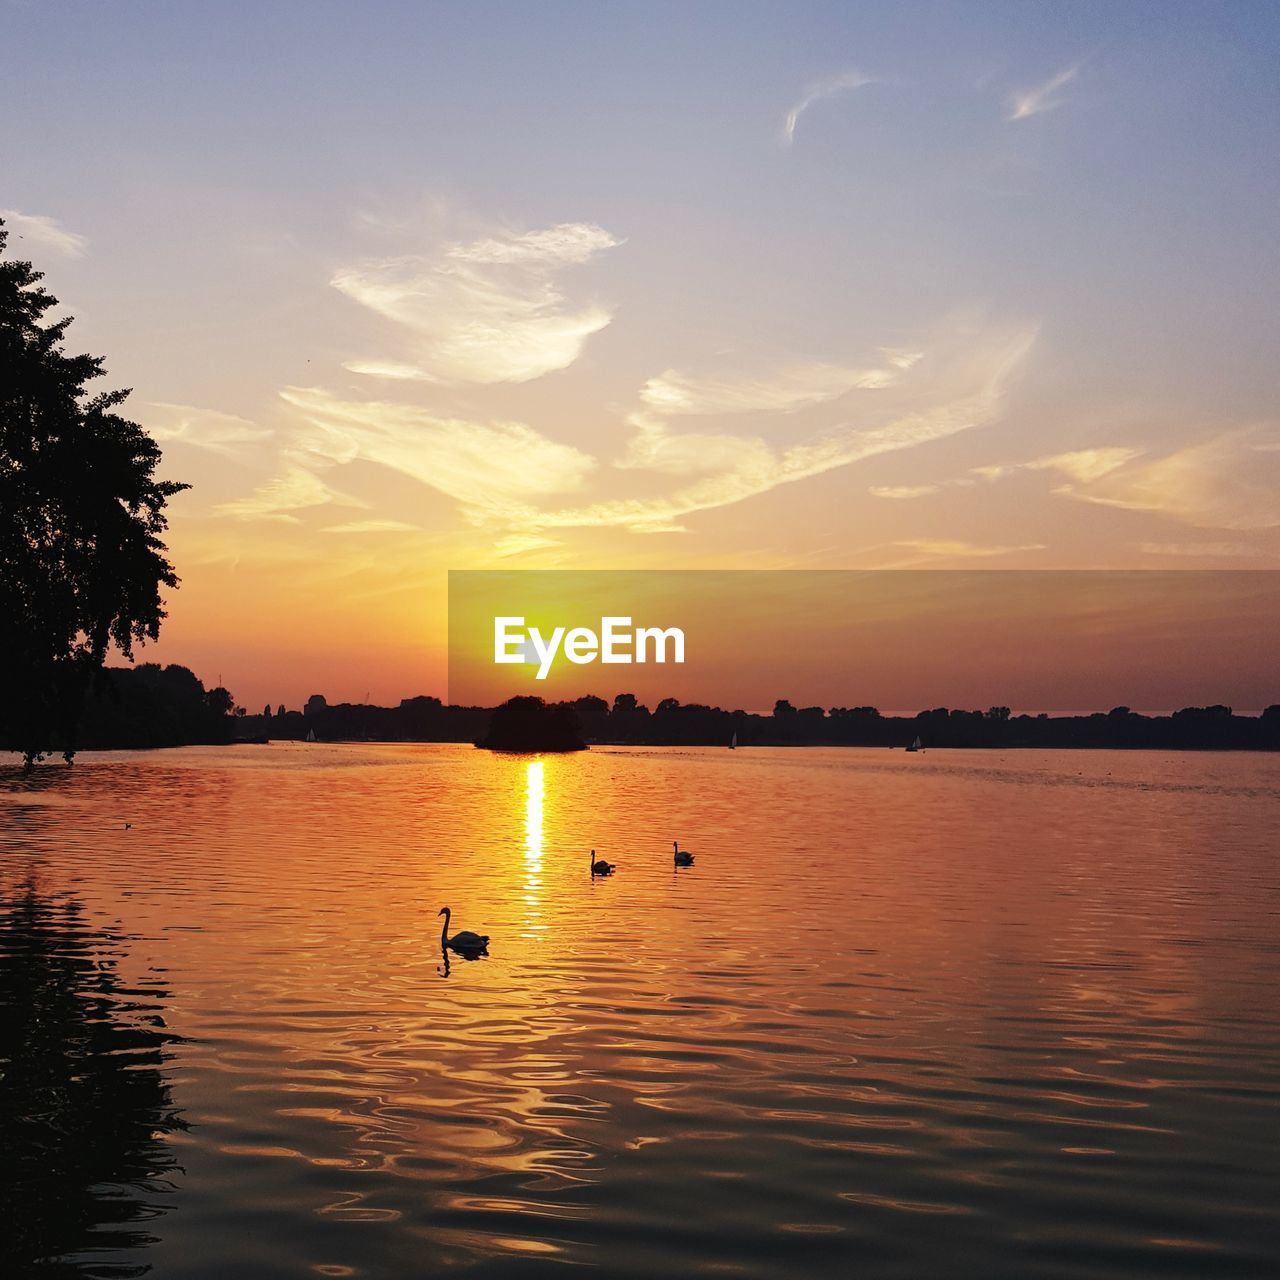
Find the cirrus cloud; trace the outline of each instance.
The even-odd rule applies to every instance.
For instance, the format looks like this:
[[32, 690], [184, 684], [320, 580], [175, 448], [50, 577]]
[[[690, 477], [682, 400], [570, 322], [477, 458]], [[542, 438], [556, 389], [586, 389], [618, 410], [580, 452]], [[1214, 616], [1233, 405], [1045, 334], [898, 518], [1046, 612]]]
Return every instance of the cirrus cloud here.
[[1280, 507], [1275, 496], [1280, 489], [1280, 437], [1271, 423], [1227, 429], [1156, 457], [1143, 447], [1110, 445], [1068, 451], [1023, 461], [975, 466], [958, 475], [927, 484], [872, 487], [869, 491], [875, 497], [900, 500], [925, 497], [948, 489], [993, 483], [1018, 475], [1041, 473], [1054, 478], [1051, 492], [1057, 496], [1161, 517], [1199, 528], [1258, 532], [1280, 527]]
[[242, 456], [246, 447], [261, 444], [273, 436], [272, 430], [238, 416], [188, 405], [156, 402], [149, 406], [146, 425], [150, 435], [160, 443], [179, 443], [191, 445], [231, 457]]
[[1077, 78], [1079, 68], [1077, 64], [1065, 67], [1041, 84], [1015, 93], [1009, 97], [1007, 120], [1011, 122], [1020, 121], [1054, 109], [1062, 104], [1064, 99], [1056, 94]]
[[797, 125], [802, 115], [815, 103], [859, 88], [878, 83], [876, 79], [853, 69], [849, 69], [836, 75], [813, 82], [806, 87], [800, 97], [788, 110], [784, 118], [781, 133], [781, 139], [784, 146], [791, 146], [794, 142]]
[[557, 280], [564, 269], [588, 263], [596, 255], [622, 242], [603, 229], [591, 223], [567, 223], [532, 232], [495, 234], [472, 241], [447, 244], [435, 252], [370, 260], [335, 272], [330, 284], [348, 297], [400, 326], [410, 359], [360, 358], [345, 365], [352, 371], [380, 378], [485, 384], [525, 382], [570, 365], [578, 358], [587, 339], [609, 324], [612, 312], [599, 304], [573, 305], [567, 300]]
[[896, 541], [892, 545], [916, 552], [927, 557], [947, 559], [970, 558], [984, 558], [1045, 550], [1045, 545], [1041, 543], [1013, 545], [989, 544], [976, 544], [965, 540], [949, 539], [913, 539]]
[[215, 513], [243, 520], [264, 520], [295, 525], [301, 522], [297, 513], [307, 509], [336, 504], [360, 506], [364, 504], [336, 492], [311, 470], [299, 465], [290, 465], [283, 474], [267, 481], [244, 498], [221, 504], [214, 508]]
[[16, 237], [26, 241], [28, 246], [46, 250], [58, 256], [70, 259], [81, 258], [86, 251], [88, 242], [85, 237], [68, 230], [55, 218], [45, 215], [26, 214], [14, 209], [0, 209], [0, 217]]
[[460, 502], [472, 518], [498, 518], [538, 497], [578, 491], [596, 466], [594, 458], [568, 445], [561, 444], [520, 422], [478, 422], [442, 416], [415, 406], [387, 402], [346, 400], [320, 388], [288, 387], [279, 395], [297, 414], [290, 431], [291, 451], [312, 466], [321, 468], [360, 461], [371, 462], [403, 474]]
[[1258, 531], [1280, 527], [1280, 439], [1272, 426], [1257, 425], [1225, 431], [1157, 458], [1139, 457], [1137, 450], [1124, 462], [1096, 474], [1066, 473], [1069, 479], [1054, 492], [1088, 502], [1163, 515], [1185, 524], [1201, 528]]
[[874, 390], [892, 385], [921, 358], [921, 352], [885, 350], [881, 366], [858, 368], [815, 362], [801, 363], [782, 368], [765, 377], [701, 377], [671, 369], [648, 379], [639, 396], [646, 409], [663, 416], [790, 412], [837, 399], [855, 389]]
[[913, 448], [991, 422], [1000, 410], [1007, 384], [1034, 340], [1032, 329], [980, 334], [963, 331], [947, 335], [932, 352], [912, 360], [911, 377], [857, 405], [857, 418], [816, 432], [798, 442], [778, 445], [759, 437], [728, 432], [678, 432], [655, 414], [634, 414], [630, 422], [637, 429], [622, 464], [629, 469], [644, 469], [684, 477], [687, 482], [665, 496], [606, 500], [582, 506], [547, 511], [529, 507], [514, 518], [524, 531], [613, 526], [646, 533], [683, 531], [682, 519], [695, 513], [731, 505], [777, 488], [885, 453]]

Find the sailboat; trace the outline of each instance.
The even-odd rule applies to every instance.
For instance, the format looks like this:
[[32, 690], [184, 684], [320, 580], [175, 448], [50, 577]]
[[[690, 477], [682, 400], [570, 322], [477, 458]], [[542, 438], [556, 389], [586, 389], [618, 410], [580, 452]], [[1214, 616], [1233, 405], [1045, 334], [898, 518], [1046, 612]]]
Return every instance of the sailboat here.
[[735, 730], [731, 738], [731, 741], [729, 745], [730, 750], [736, 749], [737, 743], [737, 735]]
[[312, 743], [317, 741], [316, 735], [313, 728], [308, 730], [305, 741]]
[[911, 752], [917, 752], [921, 750], [922, 746], [922, 741], [918, 735], [911, 744], [906, 747], [906, 751]]

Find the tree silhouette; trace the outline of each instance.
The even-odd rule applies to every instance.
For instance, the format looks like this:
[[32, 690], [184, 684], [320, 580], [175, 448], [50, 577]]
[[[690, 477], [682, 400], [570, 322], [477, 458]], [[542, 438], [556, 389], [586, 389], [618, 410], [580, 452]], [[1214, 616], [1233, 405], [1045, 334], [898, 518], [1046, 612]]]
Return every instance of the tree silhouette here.
[[173, 663], [165, 667], [152, 663], [141, 663], [129, 668], [106, 667], [104, 688], [89, 690], [77, 728], [77, 740], [82, 748], [112, 748], [131, 749], [203, 743], [215, 744], [229, 741], [234, 736], [233, 697], [225, 688], [207, 690], [191, 670]]
[[[104, 373], [100, 357], [67, 354], [62, 343], [71, 318], [45, 323], [44, 316], [58, 301], [37, 284], [42, 277], [29, 262], [0, 260], [0, 654], [0, 748], [23, 752], [27, 767], [50, 751], [61, 750], [69, 762], [74, 755], [76, 728], [87, 689], [99, 676], [112, 643], [131, 661], [134, 643], [156, 638], [164, 615], [159, 590], [178, 585], [162, 539], [167, 499], [188, 486], [154, 478], [161, 451], [139, 426], [114, 412], [130, 393], [125, 390], [89, 394], [85, 385]], [[8, 235], [0, 220], [0, 254]]]
[[[242, 736], [260, 734], [280, 739], [303, 739], [311, 729], [324, 741], [471, 742], [506, 750], [555, 750], [587, 740], [595, 743], [726, 747], [736, 734], [738, 746], [830, 746], [903, 747], [919, 736], [928, 748], [1010, 748], [1280, 749], [1280, 704], [1272, 704], [1258, 717], [1232, 715], [1229, 707], [1187, 708], [1168, 716], [1146, 716], [1122, 707], [1086, 715], [1014, 714], [1003, 706], [969, 710], [936, 707], [912, 716], [890, 716], [869, 705], [799, 708], [781, 699], [769, 715], [663, 698], [652, 710], [631, 693], [621, 693], [610, 703], [592, 694], [559, 704], [525, 696], [500, 707], [445, 705], [438, 697], [416, 696], [389, 708], [362, 704], [314, 704], [311, 715], [292, 710], [271, 719], [251, 715], [238, 722]], [[174, 711], [185, 738], [167, 731], [161, 709], [144, 706], [126, 718], [131, 736], [116, 728], [97, 733], [92, 744], [126, 746], [187, 741], [219, 741], [218, 726], [203, 726]], [[572, 729], [556, 717], [557, 710], [567, 713]], [[122, 675], [141, 676], [146, 664]]]
[[476, 745], [492, 750], [515, 752], [564, 752], [582, 750], [586, 747], [572, 706], [564, 703], [549, 705], [537, 696], [516, 696], [494, 709], [486, 736]]
[[203, 692], [203, 697], [206, 704], [211, 711], [218, 715], [223, 716], [231, 714], [234, 707], [234, 699], [230, 692], [221, 686]]

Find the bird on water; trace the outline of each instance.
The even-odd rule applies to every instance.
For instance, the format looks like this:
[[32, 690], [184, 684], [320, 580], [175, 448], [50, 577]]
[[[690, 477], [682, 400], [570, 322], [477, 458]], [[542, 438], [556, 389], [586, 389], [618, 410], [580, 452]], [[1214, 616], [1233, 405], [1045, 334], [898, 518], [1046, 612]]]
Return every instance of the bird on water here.
[[613, 873], [616, 868], [616, 864], [612, 864], [603, 859], [596, 860], [595, 849], [590, 850], [591, 868], [591, 876], [607, 876]]
[[487, 952], [488, 935], [479, 935], [473, 932], [464, 930], [450, 936], [449, 931], [451, 913], [449, 906], [444, 906], [438, 914], [445, 917], [441, 935], [442, 951], [452, 950], [462, 956], [472, 958]]
[[675, 866], [689, 866], [694, 864], [694, 855], [686, 850], [681, 850], [677, 841], [673, 841], [673, 846], [674, 852], [673, 859]]

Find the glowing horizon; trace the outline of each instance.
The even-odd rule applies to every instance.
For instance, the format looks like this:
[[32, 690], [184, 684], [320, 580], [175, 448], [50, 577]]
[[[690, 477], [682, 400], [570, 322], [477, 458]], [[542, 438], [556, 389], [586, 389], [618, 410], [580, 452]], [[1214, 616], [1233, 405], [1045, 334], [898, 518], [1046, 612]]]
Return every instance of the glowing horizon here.
[[[1280, 568], [1280, 476], [1272, 181], [1280, 108], [1269, 88], [1280, 14], [1173, 6], [1156, 37], [1103, 10], [1068, 18], [1050, 5], [960, 13], [818, 3], [741, 22], [728, 4], [671, 10], [662, 23], [635, 11], [505, 13], [406, 9], [376, 28], [289, 4], [157, 20], [148, 11], [11, 9], [0, 97], [14, 126], [0, 137], [11, 254], [32, 258], [75, 321], [68, 348], [105, 356], [106, 386], [135, 388], [127, 408], [164, 446], [164, 474], [195, 486], [173, 502], [169, 546], [181, 579], [160, 640], [138, 659], [184, 663], [248, 707], [445, 693], [448, 569]], [[101, 118], [128, 142], [111, 158], [99, 147]], [[84, 73], [73, 86], [57, 70], [69, 56]]]

